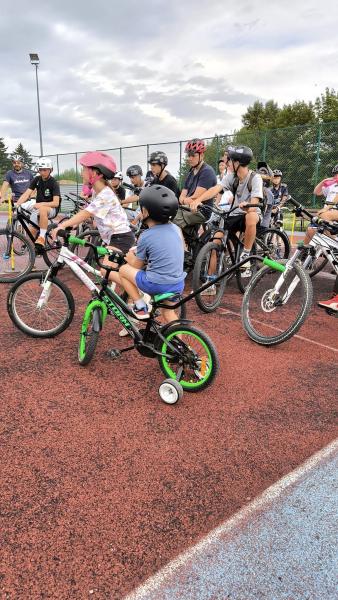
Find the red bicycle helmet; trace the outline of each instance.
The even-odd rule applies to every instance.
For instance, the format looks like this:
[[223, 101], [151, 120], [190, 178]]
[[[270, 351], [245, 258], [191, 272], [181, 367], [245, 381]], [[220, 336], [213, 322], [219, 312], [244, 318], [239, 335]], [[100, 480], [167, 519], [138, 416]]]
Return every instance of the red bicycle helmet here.
[[185, 147], [185, 152], [191, 155], [196, 154], [196, 153], [201, 154], [205, 152], [206, 150], [206, 145], [204, 141], [200, 139], [196, 138], [193, 139], [188, 141]]

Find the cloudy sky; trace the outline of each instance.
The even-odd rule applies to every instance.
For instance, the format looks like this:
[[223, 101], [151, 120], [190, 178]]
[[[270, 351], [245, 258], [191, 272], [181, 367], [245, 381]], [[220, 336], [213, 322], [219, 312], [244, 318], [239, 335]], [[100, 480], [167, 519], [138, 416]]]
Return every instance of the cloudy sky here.
[[192, 136], [210, 137], [215, 133], [228, 133], [241, 126], [241, 116], [256, 99], [264, 101], [272, 98], [280, 104], [301, 100], [314, 100], [327, 86], [338, 89], [338, 0], [278, 0], [237, 0], [232, 2], [215, 0], [138, 0], [81, 2], [77, 0], [37, 1], [29, 3], [18, 0], [6, 6], [0, 20], [1, 75], [0, 134], [11, 152], [20, 140], [32, 154], [39, 154], [35, 69], [30, 64], [28, 54], [36, 51], [40, 57], [39, 78], [44, 154], [66, 152], [186, 139]]

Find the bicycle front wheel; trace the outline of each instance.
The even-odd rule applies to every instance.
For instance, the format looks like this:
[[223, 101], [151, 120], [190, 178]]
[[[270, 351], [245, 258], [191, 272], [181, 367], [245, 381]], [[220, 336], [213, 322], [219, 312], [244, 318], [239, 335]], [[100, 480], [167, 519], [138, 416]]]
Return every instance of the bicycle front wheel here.
[[308, 275], [300, 265], [295, 263], [291, 269], [282, 273], [265, 266], [253, 278], [245, 292], [242, 305], [242, 321], [244, 329], [253, 341], [266, 346], [276, 345], [289, 339], [298, 331], [305, 320], [312, 306], [313, 292], [311, 282]]
[[[193, 290], [196, 291], [203, 285], [213, 277], [217, 277], [226, 270], [225, 259], [225, 252], [223, 246], [214, 242], [210, 242], [201, 248], [195, 263], [193, 273]], [[220, 304], [226, 287], [227, 281], [226, 277], [223, 278], [205, 290], [195, 296], [196, 303], [203, 312], [208, 313], [215, 311]]]
[[62, 281], [55, 277], [44, 284], [44, 274], [40, 273], [31, 273], [19, 279], [10, 290], [7, 299], [7, 311], [13, 323], [24, 333], [32, 337], [43, 338], [50, 338], [59, 334], [67, 328], [73, 319], [75, 308], [74, 299], [69, 289]]
[[102, 322], [101, 310], [97, 307], [91, 310], [89, 314], [86, 313], [83, 320], [81, 330], [78, 351], [78, 357], [79, 363], [83, 366], [87, 365], [90, 362], [94, 355], [99, 337], [99, 327], [96, 326]]
[[34, 265], [35, 259], [35, 250], [33, 245], [27, 237], [15, 231], [12, 232], [6, 229], [0, 229], [0, 283], [11, 283], [16, 281], [23, 275], [29, 273]]
[[179, 381], [183, 389], [190, 392], [196, 392], [201, 390], [211, 384], [217, 373], [219, 366], [218, 358], [215, 346], [207, 335], [203, 332], [191, 326], [177, 324], [168, 328], [164, 333], [165, 341], [159, 339], [156, 345], [156, 349], [166, 356], [159, 356], [158, 359], [161, 370], [167, 377]]

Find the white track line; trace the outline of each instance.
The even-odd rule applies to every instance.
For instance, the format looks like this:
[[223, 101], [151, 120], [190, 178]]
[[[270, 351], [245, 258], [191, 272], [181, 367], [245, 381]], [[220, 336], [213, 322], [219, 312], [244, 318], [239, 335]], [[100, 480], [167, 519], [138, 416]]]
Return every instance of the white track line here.
[[[296, 333], [293, 337], [300, 339], [326, 349], [330, 350], [334, 352], [338, 352], [338, 349], [318, 342], [297, 334]], [[241, 314], [234, 311], [232, 311], [228, 309], [218, 309], [218, 311], [222, 314], [226, 315], [227, 314], [232, 314], [236, 316], [241, 317]], [[256, 319], [254, 321], [258, 323], [264, 324], [265, 326], [280, 332], [284, 331], [283, 330], [271, 325], [269, 325], [260, 321]]]
[[145, 600], [148, 593], [154, 593], [168, 579], [175, 576], [175, 571], [184, 566], [195, 557], [209, 548], [214, 542], [218, 542], [233, 531], [243, 525], [263, 509], [265, 509], [275, 501], [292, 486], [301, 481], [309, 472], [314, 470], [322, 463], [334, 457], [338, 452], [338, 438], [330, 444], [312, 456], [299, 467], [291, 472], [269, 488], [228, 520], [212, 531], [203, 539], [197, 544], [166, 565], [166, 566], [123, 599], [126, 600]]

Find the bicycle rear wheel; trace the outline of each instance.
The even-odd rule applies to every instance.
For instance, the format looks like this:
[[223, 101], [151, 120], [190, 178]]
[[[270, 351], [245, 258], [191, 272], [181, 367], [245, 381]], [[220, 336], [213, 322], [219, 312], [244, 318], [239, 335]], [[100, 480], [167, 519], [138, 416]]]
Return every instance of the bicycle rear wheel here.
[[35, 259], [35, 250], [33, 245], [27, 237], [15, 231], [12, 232], [6, 229], [0, 229], [0, 283], [9, 283], [17, 281], [21, 276], [30, 272], [34, 265]]
[[[273, 228], [269, 228], [259, 234], [256, 239], [256, 245], [259, 254], [261, 249], [267, 256], [273, 260], [284, 260], [289, 257], [291, 248], [290, 241], [287, 234], [283, 231]], [[262, 245], [259, 243], [262, 242]]]
[[33, 273], [25, 276], [15, 283], [9, 292], [7, 299], [7, 311], [13, 323], [24, 333], [32, 337], [47, 338], [53, 337], [59, 334], [67, 328], [73, 319], [75, 308], [74, 299], [69, 289], [62, 281], [55, 277], [47, 282], [51, 285], [43, 287], [45, 274], [41, 273]]
[[[216, 277], [226, 270], [225, 255], [224, 247], [220, 244], [213, 242], [209, 242], [200, 250], [195, 263], [193, 273], [193, 290], [196, 291], [214, 276]], [[203, 312], [208, 313], [215, 311], [220, 304], [227, 284], [227, 277], [223, 278], [208, 288], [203, 292], [196, 295], [195, 298], [196, 303]]]
[[78, 351], [78, 357], [79, 363], [83, 366], [88, 365], [94, 355], [99, 337], [100, 329], [100, 325], [102, 321], [102, 316], [100, 308], [94, 307], [88, 314], [86, 313], [83, 320], [81, 330]]
[[157, 350], [168, 356], [158, 356], [159, 365], [163, 373], [169, 378], [179, 381], [183, 389], [190, 392], [196, 392], [201, 390], [210, 385], [216, 376], [219, 366], [219, 362], [215, 346], [209, 337], [203, 332], [191, 326], [177, 324], [168, 328], [163, 334], [165, 341], [158, 339], [155, 345]]
[[[241, 309], [243, 327], [251, 339], [259, 344], [269, 346], [281, 343], [289, 339], [298, 331], [305, 320], [312, 306], [313, 292], [311, 282], [308, 275], [300, 265], [295, 263], [291, 269], [282, 273], [265, 266], [253, 278], [245, 292]], [[279, 289], [275, 288], [277, 283], [282, 282]]]

